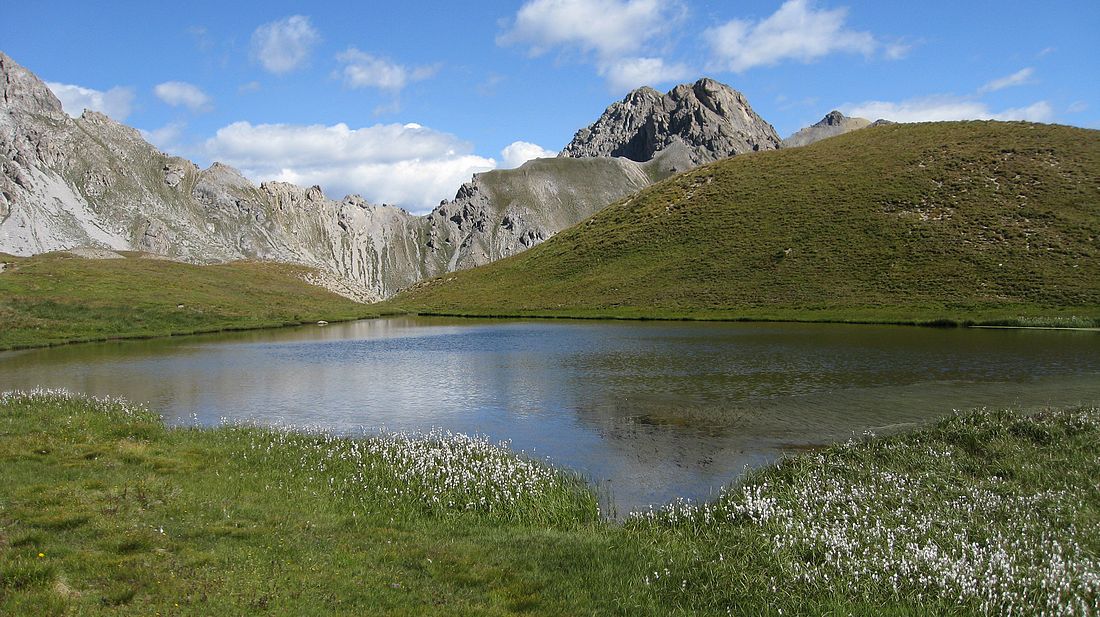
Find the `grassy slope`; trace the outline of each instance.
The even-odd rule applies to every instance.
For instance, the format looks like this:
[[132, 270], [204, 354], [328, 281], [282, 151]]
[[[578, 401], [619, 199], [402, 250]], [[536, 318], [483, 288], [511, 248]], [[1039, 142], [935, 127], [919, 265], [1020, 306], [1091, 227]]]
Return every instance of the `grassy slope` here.
[[222, 265], [200, 266], [161, 260], [139, 258], [132, 254], [126, 259], [94, 260], [75, 258], [61, 252], [27, 258], [0, 256], [0, 260], [8, 264], [0, 276], [0, 349], [112, 338], [143, 337], [287, 325], [324, 319], [330, 321], [370, 316], [372, 309], [306, 283], [298, 277], [307, 269], [283, 264], [243, 262]]
[[608, 208], [532, 250], [488, 266], [427, 281], [391, 300], [386, 306], [424, 313], [589, 317], [732, 318], [920, 322], [940, 319], [990, 321], [1035, 317], [1071, 325], [1096, 325], [1100, 312], [1100, 132], [1068, 127], [1019, 123], [973, 122], [889, 126], [854, 132], [803, 148], [735, 157], [672, 178]]
[[[621, 526], [595, 521], [587, 509], [595, 502], [565, 485], [542, 498], [497, 514], [428, 507], [422, 496], [390, 494], [398, 487], [387, 466], [348, 463], [353, 442], [240, 428], [166, 430], [155, 415], [114, 403], [41, 395], [0, 397], [0, 613], [48, 615], [307, 614], [574, 615], [777, 614], [977, 614], [987, 591], [1029, 613], [1053, 602], [1073, 611], [1100, 601], [1100, 538], [1090, 532], [1099, 521], [1100, 410], [1064, 412], [1033, 419], [991, 412], [951, 419], [918, 433], [839, 446], [793, 459], [760, 473], [704, 510], [678, 509]], [[919, 581], [944, 569], [939, 565], [914, 563], [911, 543], [939, 545], [952, 573], [977, 577], [981, 584], [961, 595], [948, 583]], [[847, 533], [849, 557], [833, 558], [827, 539], [820, 543], [797, 531], [804, 524]], [[852, 560], [884, 552], [884, 531], [902, 563]], [[793, 532], [769, 514], [786, 509], [795, 516]], [[1014, 569], [991, 587], [985, 581], [1007, 563]], [[1053, 562], [1052, 541], [1059, 544], [1063, 562]], [[1004, 605], [993, 603], [993, 614], [1004, 614]], [[1081, 573], [1095, 577], [1091, 591]], [[809, 490], [813, 507], [802, 507]]]

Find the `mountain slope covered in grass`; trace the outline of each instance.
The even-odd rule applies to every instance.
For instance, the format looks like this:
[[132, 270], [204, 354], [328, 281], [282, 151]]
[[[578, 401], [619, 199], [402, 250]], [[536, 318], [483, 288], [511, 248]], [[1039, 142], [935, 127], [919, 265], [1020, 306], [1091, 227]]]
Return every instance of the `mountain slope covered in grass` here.
[[325, 320], [332, 321], [371, 316], [373, 309], [305, 282], [302, 277], [315, 272], [307, 267], [273, 263], [245, 262], [202, 266], [152, 258], [138, 253], [121, 253], [122, 259], [81, 259], [69, 253], [53, 253], [31, 257], [0, 256], [0, 349], [38, 346], [93, 340], [161, 336], [225, 330], [281, 326]]
[[716, 162], [667, 180], [615, 204], [530, 251], [481, 268], [422, 282], [383, 306], [424, 313], [549, 316], [830, 320], [916, 323], [939, 320], [1095, 326], [1100, 315], [1100, 131], [1028, 123], [968, 122], [884, 126], [842, 135], [804, 148], [759, 153]]

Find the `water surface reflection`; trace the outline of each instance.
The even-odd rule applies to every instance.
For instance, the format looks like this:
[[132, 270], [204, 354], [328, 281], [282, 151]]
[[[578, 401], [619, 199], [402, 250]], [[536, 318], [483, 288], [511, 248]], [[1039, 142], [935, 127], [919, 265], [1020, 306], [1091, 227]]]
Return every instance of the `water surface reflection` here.
[[113, 394], [148, 403], [175, 423], [194, 417], [209, 425], [228, 417], [274, 424], [319, 426], [351, 435], [378, 429], [417, 430], [437, 426], [510, 440], [515, 447], [580, 471], [612, 492], [620, 512], [680, 496], [704, 498], [750, 466], [759, 465], [784, 452], [843, 439], [866, 430], [893, 430], [970, 407], [1011, 405], [1029, 408], [1100, 403], [1100, 336], [1085, 332], [950, 330], [844, 325], [449, 320], [401, 317], [319, 327], [84, 345], [0, 354], [0, 388], [62, 387], [98, 395]]

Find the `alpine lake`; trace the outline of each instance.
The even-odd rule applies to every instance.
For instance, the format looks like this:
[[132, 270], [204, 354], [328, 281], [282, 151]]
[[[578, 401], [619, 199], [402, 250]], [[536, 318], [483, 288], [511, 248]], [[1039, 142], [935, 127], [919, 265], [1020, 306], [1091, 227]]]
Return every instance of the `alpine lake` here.
[[241, 422], [323, 430], [353, 437], [387, 431], [426, 432], [434, 427], [507, 441], [514, 450], [580, 473], [597, 487], [602, 501], [620, 515], [680, 497], [704, 501], [747, 470], [796, 453], [865, 434], [898, 432], [959, 411], [980, 407], [1011, 407], [1025, 410], [1100, 404], [1100, 333], [1087, 331], [951, 329], [836, 324], [506, 320], [393, 317], [331, 325], [78, 345], [0, 353], [0, 390], [49, 387], [146, 403], [171, 425]]

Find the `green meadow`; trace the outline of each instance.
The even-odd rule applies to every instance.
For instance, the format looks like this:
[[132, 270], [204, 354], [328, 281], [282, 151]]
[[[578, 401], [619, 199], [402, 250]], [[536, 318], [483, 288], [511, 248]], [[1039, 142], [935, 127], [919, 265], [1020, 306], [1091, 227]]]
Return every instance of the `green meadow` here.
[[124, 259], [82, 259], [63, 252], [27, 257], [0, 255], [0, 262], [7, 263], [0, 275], [0, 349], [30, 347], [121, 338], [138, 338], [293, 325], [321, 320], [335, 321], [374, 316], [373, 309], [303, 281], [309, 268], [268, 262], [239, 262], [215, 265], [196, 265], [143, 257], [137, 253], [123, 253]]
[[865, 437], [779, 461], [703, 504], [676, 503], [617, 522], [601, 517], [598, 496], [579, 478], [480, 438], [442, 433], [419, 435], [385, 434], [359, 439], [242, 426], [165, 428], [155, 412], [120, 400], [85, 398], [61, 392], [3, 393], [0, 401], [0, 613], [15, 615], [405, 614], [472, 615], [753, 615], [1096, 614], [1100, 600], [1100, 498], [1095, 479], [1100, 476], [1100, 409], [1071, 409], [1024, 416], [1008, 411], [974, 411], [902, 436]]

